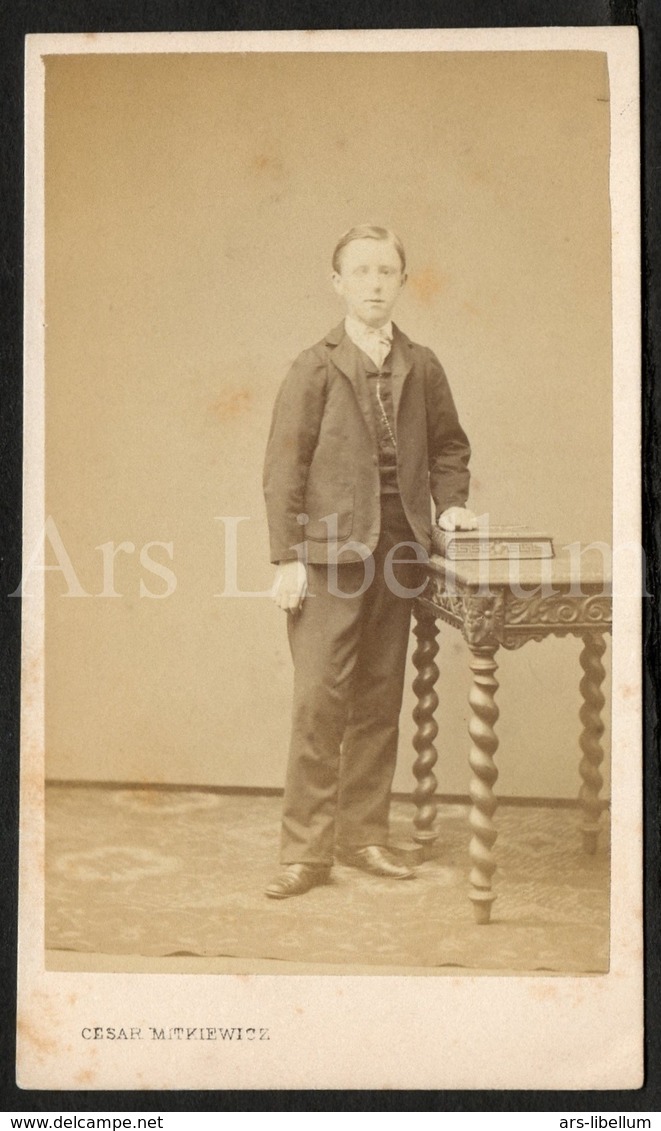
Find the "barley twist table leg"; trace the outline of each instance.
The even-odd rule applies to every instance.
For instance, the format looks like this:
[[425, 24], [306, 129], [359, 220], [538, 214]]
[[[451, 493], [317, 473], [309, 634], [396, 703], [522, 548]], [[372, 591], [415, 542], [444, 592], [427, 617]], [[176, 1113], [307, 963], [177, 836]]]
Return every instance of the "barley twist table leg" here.
[[599, 827], [600, 812], [599, 793], [603, 784], [603, 778], [599, 770], [604, 754], [600, 739], [604, 730], [601, 713], [605, 700], [600, 688], [606, 674], [601, 659], [607, 646], [601, 633], [586, 633], [583, 637], [583, 648], [580, 655], [580, 661], [584, 674], [579, 686], [584, 701], [580, 710], [580, 719], [583, 728], [579, 739], [582, 756], [579, 769], [583, 782], [579, 795], [583, 815], [582, 834], [584, 851], [592, 855], [596, 852]]
[[434, 715], [439, 702], [434, 687], [439, 675], [439, 670], [434, 660], [439, 648], [437, 640], [438, 628], [434, 616], [424, 612], [417, 612], [414, 632], [418, 642], [412, 658], [418, 673], [413, 683], [413, 689], [417, 699], [413, 714], [416, 731], [412, 742], [417, 754], [412, 770], [417, 781], [413, 796], [416, 809], [413, 838], [428, 851], [438, 835], [433, 827], [437, 812], [434, 796], [437, 788], [437, 780], [433, 772], [438, 756], [434, 741], [438, 733], [438, 727]]
[[472, 865], [470, 874], [471, 888], [470, 897], [473, 903], [475, 917], [477, 924], [486, 924], [490, 921], [491, 905], [495, 897], [492, 891], [492, 878], [496, 867], [493, 850], [498, 833], [492, 819], [498, 803], [493, 790], [498, 774], [494, 758], [499, 743], [494, 729], [499, 713], [495, 700], [498, 683], [495, 677], [497, 666], [495, 659], [497, 646], [477, 646], [471, 646], [471, 667], [473, 681], [469, 696], [471, 711], [469, 730], [471, 741], [469, 761], [473, 774], [470, 787], [472, 806], [469, 821], [472, 833], [469, 851]]

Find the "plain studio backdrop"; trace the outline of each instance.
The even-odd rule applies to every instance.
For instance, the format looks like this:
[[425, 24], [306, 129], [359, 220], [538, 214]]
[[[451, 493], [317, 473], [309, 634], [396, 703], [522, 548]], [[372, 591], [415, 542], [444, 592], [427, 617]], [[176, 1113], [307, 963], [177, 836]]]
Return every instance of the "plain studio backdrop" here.
[[[330, 287], [330, 256], [338, 235], [356, 222], [393, 226], [408, 249], [410, 277], [394, 317], [408, 336], [433, 348], [446, 369], [473, 450], [471, 506], [496, 524], [525, 523], [552, 533], [557, 543], [611, 541], [611, 354], [608, 79], [605, 56], [592, 52], [450, 53], [418, 54], [238, 54], [50, 56], [46, 61], [46, 344], [47, 505], [83, 589], [93, 596], [71, 598], [62, 572], [47, 573], [46, 732], [49, 778], [276, 787], [284, 781], [292, 676], [283, 615], [265, 596], [219, 597], [226, 585], [223, 515], [246, 518], [238, 527], [238, 583], [244, 591], [263, 591], [272, 584], [260, 473], [274, 397], [292, 359], [340, 320], [343, 312]], [[500, 653], [500, 795], [575, 797], [578, 787], [579, 641], [569, 638]], [[441, 626], [438, 790], [454, 795], [467, 792], [468, 651], [456, 630]], [[413, 697], [409, 678], [402, 720], [397, 790], [411, 788]], [[114, 596], [97, 596], [104, 588], [102, 543], [131, 543], [115, 557]], [[139, 561], [151, 542], [172, 544], [147, 551], [176, 575], [176, 590], [165, 598], [166, 581]]]

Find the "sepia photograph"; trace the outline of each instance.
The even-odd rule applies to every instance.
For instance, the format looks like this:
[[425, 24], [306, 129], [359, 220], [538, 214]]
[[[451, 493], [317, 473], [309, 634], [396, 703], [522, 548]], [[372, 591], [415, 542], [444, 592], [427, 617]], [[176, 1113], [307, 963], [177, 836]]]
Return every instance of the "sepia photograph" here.
[[[634, 1086], [642, 1071], [640, 735], [640, 609], [637, 78], [635, 29], [28, 37], [26, 359], [24, 605], [19, 1082], [50, 1087], [66, 1060], [66, 1087], [205, 1087], [222, 1056], [232, 1086], [569, 1087]], [[356, 1060], [352, 1043], [337, 1051], [339, 1015], [380, 1047], [407, 1009], [415, 1033], [433, 1017], [445, 1033], [459, 1009], [464, 1032], [442, 1070], [434, 1043], [412, 1064], [395, 1049]], [[39, 1011], [58, 1016], [64, 1035], [47, 1048], [34, 1034]], [[566, 1018], [591, 1035], [592, 1053], [579, 1058]]]

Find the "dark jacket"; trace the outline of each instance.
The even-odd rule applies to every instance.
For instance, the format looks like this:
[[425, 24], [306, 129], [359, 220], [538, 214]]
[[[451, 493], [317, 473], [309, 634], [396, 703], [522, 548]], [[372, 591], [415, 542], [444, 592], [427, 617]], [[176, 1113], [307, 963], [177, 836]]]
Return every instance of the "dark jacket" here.
[[[298, 356], [281, 387], [275, 405], [263, 472], [272, 562], [294, 560], [303, 553], [306, 561], [323, 564], [338, 557], [340, 563], [357, 560], [376, 547], [380, 530], [380, 490], [377, 440], [368, 386], [359, 351], [340, 324], [321, 341]], [[428, 553], [431, 547], [431, 494], [437, 517], [450, 506], [464, 506], [468, 497], [470, 447], [459, 421], [445, 373], [432, 351], [413, 342], [395, 326], [390, 361], [396, 430], [398, 478], [402, 504], [416, 539]]]

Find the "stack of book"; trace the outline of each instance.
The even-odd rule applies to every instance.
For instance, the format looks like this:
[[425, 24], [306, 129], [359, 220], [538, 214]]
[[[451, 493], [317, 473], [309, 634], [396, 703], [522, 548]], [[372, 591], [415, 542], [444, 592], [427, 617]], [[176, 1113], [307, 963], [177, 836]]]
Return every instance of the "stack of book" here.
[[433, 536], [433, 551], [451, 561], [490, 560], [528, 560], [545, 559], [554, 557], [553, 539], [547, 534], [521, 526], [490, 526], [478, 529], [448, 532], [436, 527]]

